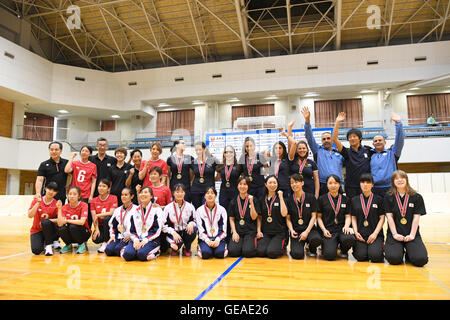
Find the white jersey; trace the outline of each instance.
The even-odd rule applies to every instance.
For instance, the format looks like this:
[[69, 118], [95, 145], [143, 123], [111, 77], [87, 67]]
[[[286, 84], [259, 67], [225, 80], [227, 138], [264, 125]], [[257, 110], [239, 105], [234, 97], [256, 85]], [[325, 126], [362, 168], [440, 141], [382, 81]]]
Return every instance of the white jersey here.
[[137, 239], [141, 241], [145, 239], [148, 241], [152, 241], [159, 237], [164, 223], [164, 217], [165, 217], [161, 208], [155, 206], [151, 201], [145, 208], [141, 205], [137, 206], [136, 207], [131, 218], [131, 241]]
[[216, 203], [212, 211], [205, 204], [201, 206], [196, 210], [195, 214], [195, 218], [197, 225], [198, 230], [199, 238], [204, 241], [209, 240], [213, 240], [213, 241], [217, 239], [221, 240], [225, 239], [227, 230], [227, 213], [224, 207]]
[[190, 222], [194, 222], [194, 227], [196, 223], [194, 218], [195, 208], [191, 203], [184, 201], [181, 207], [174, 201], [167, 205], [166, 204], [164, 211], [165, 223], [163, 227], [163, 232], [172, 235], [176, 232], [185, 231], [187, 226]]
[[111, 218], [108, 223], [109, 227], [110, 234], [110, 238], [115, 239], [117, 234], [117, 239], [121, 240], [122, 239], [132, 234], [130, 233], [131, 225], [131, 217], [137, 208], [132, 202], [126, 210], [123, 205], [115, 209]]

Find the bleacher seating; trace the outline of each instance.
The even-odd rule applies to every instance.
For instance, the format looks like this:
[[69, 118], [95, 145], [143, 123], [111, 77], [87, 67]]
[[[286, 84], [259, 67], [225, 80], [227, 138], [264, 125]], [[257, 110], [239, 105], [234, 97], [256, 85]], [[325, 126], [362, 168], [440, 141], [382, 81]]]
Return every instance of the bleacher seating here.
[[[357, 128], [362, 131], [362, 138], [365, 139], [373, 139], [376, 135], [380, 135], [384, 137], [385, 139], [388, 137], [383, 127], [370, 127], [366, 128]], [[351, 128], [346, 128], [344, 129], [340, 129], [339, 132], [339, 137], [338, 135], [339, 140], [346, 140], [346, 135], [349, 130], [351, 130]]]
[[186, 142], [186, 146], [193, 146], [195, 140], [196, 142], [199, 137], [197, 136], [183, 136], [177, 137], [171, 136], [169, 137], [147, 137], [135, 138], [132, 143], [131, 142], [128, 146], [129, 149], [141, 149], [150, 148], [151, 144], [155, 142], [160, 142], [163, 148], [164, 147], [172, 147], [174, 141], [178, 139], [182, 139]]
[[447, 126], [440, 126], [442, 125], [437, 126], [419, 125], [413, 125], [409, 126], [404, 126], [405, 134], [406, 137], [421, 137], [444, 136], [450, 136], [450, 126], [446, 125]]

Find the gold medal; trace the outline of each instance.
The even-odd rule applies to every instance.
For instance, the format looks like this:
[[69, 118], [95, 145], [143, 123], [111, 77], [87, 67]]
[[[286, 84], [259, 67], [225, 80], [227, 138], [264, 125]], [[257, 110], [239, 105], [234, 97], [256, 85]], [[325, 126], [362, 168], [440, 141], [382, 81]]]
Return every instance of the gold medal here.
[[338, 222], [337, 218], [335, 218], [334, 223], [337, 224]]
[[227, 181], [226, 184], [225, 184], [228, 189], [231, 185], [230, 182]]
[[272, 222], [272, 217], [269, 216], [267, 219], [267, 222], [270, 223]]
[[214, 234], [215, 233], [215, 229], [213, 228], [210, 229], [211, 234]]
[[176, 177], [177, 177], [178, 181], [179, 180], [183, 177], [182, 176], [179, 172]]
[[203, 177], [200, 177], [199, 180], [200, 183], [204, 183], [204, 181], [205, 181]]
[[240, 223], [241, 226], [245, 224], [245, 222], [242, 218], [239, 223]]
[[300, 218], [298, 221], [299, 226], [300, 225], [303, 225], [303, 219]]
[[146, 231], [146, 229], [144, 225], [142, 228], [142, 233], [145, 233]]
[[400, 220], [401, 224], [405, 225], [407, 222], [408, 221], [404, 218], [403, 218]]
[[367, 220], [364, 220], [363, 224], [366, 228], [369, 224]]
[[122, 224], [120, 224], [118, 229], [119, 231], [119, 232], [123, 233], [124, 229]]
[[254, 181], [253, 180], [253, 177], [251, 176], [248, 177], [250, 182]]

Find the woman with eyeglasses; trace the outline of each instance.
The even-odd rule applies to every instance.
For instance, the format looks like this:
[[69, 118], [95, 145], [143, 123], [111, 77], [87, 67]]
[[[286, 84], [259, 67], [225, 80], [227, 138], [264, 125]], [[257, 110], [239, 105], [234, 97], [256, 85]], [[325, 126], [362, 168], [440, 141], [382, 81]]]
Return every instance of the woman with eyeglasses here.
[[168, 172], [168, 176], [170, 180], [170, 190], [173, 190], [174, 186], [180, 183], [184, 185], [185, 189], [185, 200], [189, 202], [191, 201], [190, 194], [190, 169], [193, 162], [194, 158], [190, 155], [185, 154], [186, 145], [184, 140], [180, 139], [175, 141], [172, 148], [172, 152], [171, 156], [167, 158]]

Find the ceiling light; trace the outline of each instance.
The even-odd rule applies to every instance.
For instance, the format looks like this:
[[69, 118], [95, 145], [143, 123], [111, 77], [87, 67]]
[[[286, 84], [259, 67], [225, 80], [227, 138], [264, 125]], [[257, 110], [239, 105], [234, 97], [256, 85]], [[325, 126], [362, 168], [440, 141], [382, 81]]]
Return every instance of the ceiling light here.
[[319, 94], [315, 92], [309, 92], [305, 94], [304, 97], [314, 97], [319, 96]]
[[226, 101], [229, 102], [237, 102], [241, 101], [237, 98], [236, 97], [232, 98]]
[[415, 87], [411, 88], [408, 90], [418, 90], [421, 88]]
[[165, 103], [164, 103], [160, 103], [159, 102], [158, 107], [168, 107], [172, 105]]
[[200, 105], [205, 104], [201, 101], [199, 100], [196, 100], [192, 101], [192, 104], [195, 105]]
[[60, 113], [65, 114], [70, 113], [66, 110], [62, 109], [57, 111]]
[[269, 100], [274, 99], [278, 99], [278, 98], [275, 94], [271, 94], [273, 95], [270, 95], [264, 98], [264, 99]]
[[111, 118], [116, 118], [114, 119], [119, 118], [121, 117], [118, 115], [111, 115]]
[[368, 93], [375, 93], [375, 91], [373, 90], [363, 90], [359, 92], [363, 94]]

